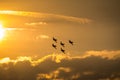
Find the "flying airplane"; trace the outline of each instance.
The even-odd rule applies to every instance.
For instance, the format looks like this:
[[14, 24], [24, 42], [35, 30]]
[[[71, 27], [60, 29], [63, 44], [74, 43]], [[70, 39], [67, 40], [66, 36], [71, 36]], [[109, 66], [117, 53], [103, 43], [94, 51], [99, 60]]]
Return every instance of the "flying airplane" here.
[[60, 44], [64, 47], [65, 47], [65, 45], [61, 40]]
[[69, 39], [69, 42], [72, 46], [74, 42], [70, 40]]
[[65, 55], [65, 50], [61, 48], [61, 50]]
[[53, 37], [53, 42], [54, 40], [57, 44], [57, 39]]
[[54, 44], [51, 45], [56, 49], [57, 49], [57, 46]]

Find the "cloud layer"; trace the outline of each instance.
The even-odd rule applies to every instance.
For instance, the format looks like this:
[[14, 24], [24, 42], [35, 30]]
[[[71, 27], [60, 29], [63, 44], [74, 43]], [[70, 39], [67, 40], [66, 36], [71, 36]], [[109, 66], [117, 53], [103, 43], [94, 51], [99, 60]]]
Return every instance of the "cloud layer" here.
[[[60, 55], [55, 54], [49, 55], [39, 59], [40, 58], [30, 57], [20, 57], [14, 60], [12, 60], [9, 58], [5, 58], [1, 60], [0, 61], [0, 80], [37, 80], [119, 80], [120, 78], [120, 69], [119, 71], [120, 63], [120, 57], [116, 57], [116, 56], [120, 56], [120, 51], [97, 51], [97, 54], [96, 51], [88, 52], [84, 54], [86, 54], [90, 53], [89, 56], [82, 56], [72, 57], [67, 55], [59, 54]], [[111, 55], [114, 54], [113, 57], [109, 57], [109, 55]], [[107, 53], [107, 57], [106, 55]], [[98, 55], [99, 54], [101, 55]]]

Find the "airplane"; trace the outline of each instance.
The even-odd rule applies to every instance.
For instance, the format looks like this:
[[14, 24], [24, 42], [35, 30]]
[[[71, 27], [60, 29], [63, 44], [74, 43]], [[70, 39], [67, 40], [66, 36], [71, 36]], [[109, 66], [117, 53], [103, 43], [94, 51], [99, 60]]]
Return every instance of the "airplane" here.
[[61, 48], [61, 50], [65, 55], [65, 50]]
[[57, 46], [54, 44], [51, 45], [56, 49], [57, 49]]
[[61, 40], [60, 44], [64, 47], [65, 47], [65, 45]]
[[70, 40], [69, 39], [69, 43], [73, 45], [74, 42]]
[[57, 44], [57, 39], [53, 37], [53, 42], [54, 40]]

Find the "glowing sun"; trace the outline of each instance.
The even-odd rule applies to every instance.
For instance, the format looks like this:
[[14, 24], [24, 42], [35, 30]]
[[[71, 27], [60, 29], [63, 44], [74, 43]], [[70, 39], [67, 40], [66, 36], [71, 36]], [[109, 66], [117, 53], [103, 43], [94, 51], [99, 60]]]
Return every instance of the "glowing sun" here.
[[0, 26], [0, 40], [2, 40], [5, 34], [5, 30], [2, 25], [1, 23]]

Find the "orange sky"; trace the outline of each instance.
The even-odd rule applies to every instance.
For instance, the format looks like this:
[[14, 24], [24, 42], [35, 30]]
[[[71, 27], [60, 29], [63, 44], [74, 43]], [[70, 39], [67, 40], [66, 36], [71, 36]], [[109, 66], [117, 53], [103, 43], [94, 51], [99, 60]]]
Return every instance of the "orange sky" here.
[[[77, 54], [77, 53], [86, 51], [91, 50], [119, 50], [119, 39], [120, 41], [119, 34], [119, 19], [120, 19], [118, 15], [119, 11], [118, 10], [118, 2], [120, 1], [109, 1], [109, 3], [106, 1], [99, 1], [99, 2], [94, 0], [90, 2], [88, 1], [81, 1], [83, 0], [75, 1], [71, 0], [68, 2], [67, 0], [63, 2], [64, 1], [58, 1], [54, 0], [50, 1], [41, 1], [43, 0], [36, 1], [30, 0], [28, 5], [27, 6], [28, 1], [27, 0], [23, 1], [12, 1], [6, 0], [0, 2], [0, 21], [3, 26], [6, 30], [4, 34], [4, 37], [2, 41], [0, 46], [1, 51], [4, 55], [5, 56], [9, 56], [14, 55], [12, 56], [21, 55], [31, 55], [37, 54], [44, 55], [43, 53], [47, 54], [55, 52], [59, 52], [59, 50], [55, 51], [57, 50], [52, 49], [51, 44], [53, 43], [52, 41], [52, 37], [55, 36], [59, 40], [64, 42], [69, 46], [67, 47], [66, 48], [67, 52], [73, 52]], [[70, 39], [74, 41], [76, 45], [74, 47], [70, 47], [67, 42]], [[49, 38], [44, 38], [40, 36], [44, 36], [43, 35], [48, 37]], [[35, 47], [30, 47], [33, 46]]]
[[[120, 31], [120, 15], [119, 17], [120, 12], [119, 7], [120, 0], [63, 0], [0, 0], [0, 80], [120, 80], [120, 44], [120, 35], [119, 37]], [[53, 41], [53, 37], [57, 38], [57, 43]], [[72, 46], [69, 42], [71, 39], [74, 43]], [[61, 40], [65, 45], [63, 46], [60, 44]], [[56, 50], [52, 45], [52, 44], [56, 45]], [[63, 53], [64, 51], [65, 49], [65, 53]]]

